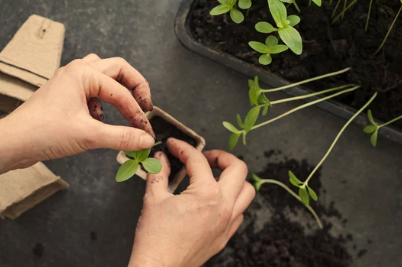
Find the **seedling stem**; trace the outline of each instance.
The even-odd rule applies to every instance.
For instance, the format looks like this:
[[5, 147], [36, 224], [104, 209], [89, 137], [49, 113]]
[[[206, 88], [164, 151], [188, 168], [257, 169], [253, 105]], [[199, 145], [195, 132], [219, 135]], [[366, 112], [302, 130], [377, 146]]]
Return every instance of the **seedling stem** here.
[[393, 27], [396, 22], [396, 21], [402, 10], [402, 4], [397, 14], [388, 31], [383, 41], [380, 46], [377, 50], [374, 55], [378, 54], [378, 53], [382, 48], [386, 41]]

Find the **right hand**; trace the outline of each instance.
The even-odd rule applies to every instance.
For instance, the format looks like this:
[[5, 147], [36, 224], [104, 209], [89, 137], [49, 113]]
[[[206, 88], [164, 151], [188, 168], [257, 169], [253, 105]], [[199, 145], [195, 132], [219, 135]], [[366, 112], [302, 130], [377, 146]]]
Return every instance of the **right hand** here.
[[[255, 196], [255, 191], [251, 184], [245, 181], [248, 172], [245, 163], [229, 153], [216, 150], [206, 152], [203, 154], [185, 142], [170, 138], [167, 143], [170, 152], [185, 164], [190, 178], [190, 184], [186, 190], [179, 195], [174, 195], [168, 192], [168, 179], [170, 172], [170, 167], [166, 156], [161, 152], [156, 153], [154, 157], [161, 161], [163, 167], [161, 173], [154, 175], [148, 174], [146, 189], [142, 213], [137, 226], [133, 250], [129, 267], [164, 266], [174, 267], [200, 266], [211, 257], [223, 249], [230, 238], [237, 230], [243, 220], [243, 213]], [[220, 168], [222, 172], [217, 182], [212, 173], [211, 168]]]

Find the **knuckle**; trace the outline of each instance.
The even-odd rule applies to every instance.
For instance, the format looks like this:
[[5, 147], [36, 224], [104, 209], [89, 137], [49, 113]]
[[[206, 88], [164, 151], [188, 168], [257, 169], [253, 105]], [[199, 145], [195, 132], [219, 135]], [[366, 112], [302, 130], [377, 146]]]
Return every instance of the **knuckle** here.
[[222, 223], [226, 223], [229, 222], [232, 217], [233, 213], [233, 212], [232, 208], [226, 207], [224, 207], [221, 212], [220, 214], [220, 218]]
[[65, 67], [67, 72], [76, 73], [82, 71], [88, 66], [88, 63], [81, 59], [76, 59], [71, 62]]
[[133, 141], [134, 139], [136, 144], [140, 141], [132, 135], [132, 131], [126, 128], [122, 128], [124, 129], [122, 130], [118, 140], [118, 144], [117, 146], [119, 150], [127, 150], [131, 143], [132, 145]]
[[220, 188], [217, 184], [213, 184], [209, 186], [206, 186], [206, 188], [203, 192], [203, 198], [208, 201], [219, 201], [222, 195]]
[[86, 56], [87, 57], [96, 58], [100, 58], [97, 54], [93, 53], [91, 53]]
[[240, 165], [238, 167], [241, 172], [241, 175], [245, 177], [247, 176], [248, 172], [248, 167], [245, 162], [240, 160], [238, 164]]
[[114, 59], [116, 63], [120, 66], [124, 65], [128, 65], [129, 64], [124, 58], [120, 57], [115, 57]]

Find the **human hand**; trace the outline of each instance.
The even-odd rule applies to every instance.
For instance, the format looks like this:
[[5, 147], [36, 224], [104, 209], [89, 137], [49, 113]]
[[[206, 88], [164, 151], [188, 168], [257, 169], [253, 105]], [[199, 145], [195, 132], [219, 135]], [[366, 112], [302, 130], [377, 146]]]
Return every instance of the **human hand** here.
[[[100, 59], [97, 55], [91, 54], [81, 60], [76, 60], [58, 70], [54, 76], [43, 86], [36, 91], [30, 99], [5, 118], [0, 120], [0, 173], [15, 168], [27, 167], [39, 161], [53, 159], [80, 153], [90, 149], [105, 148], [134, 151], [149, 148], [154, 144], [154, 134], [151, 126], [143, 111], [153, 110], [151, 95], [148, 83], [142, 75], [124, 60], [119, 58]], [[98, 97], [102, 100], [115, 106], [123, 116], [133, 126], [138, 128], [108, 125], [92, 118], [88, 109], [87, 99]], [[132, 94], [127, 88], [133, 90]]]
[[[202, 153], [186, 143], [175, 139], [169, 139], [167, 143], [170, 152], [181, 160], [186, 166], [190, 181], [189, 187], [179, 195], [174, 195], [168, 192], [168, 177], [170, 173], [170, 167], [166, 156], [161, 152], [155, 153], [155, 158], [161, 161], [163, 167], [161, 172], [155, 175], [151, 174], [148, 175], [142, 213], [137, 226], [134, 244], [129, 267], [165, 266], [186, 267], [200, 266], [211, 257], [223, 249], [229, 239], [236, 231], [243, 221], [243, 213], [255, 196], [255, 190], [245, 179], [247, 175], [247, 168], [243, 161], [232, 155], [223, 151], [214, 150]], [[222, 172], [217, 182], [212, 173], [211, 168], [220, 168]]]

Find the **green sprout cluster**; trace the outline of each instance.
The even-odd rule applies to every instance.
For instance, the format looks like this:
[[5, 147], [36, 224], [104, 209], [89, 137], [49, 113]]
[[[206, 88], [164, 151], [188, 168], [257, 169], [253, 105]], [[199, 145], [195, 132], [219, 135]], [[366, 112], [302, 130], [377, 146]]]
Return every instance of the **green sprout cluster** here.
[[402, 119], [402, 116], [397, 117], [383, 124], [379, 125], [375, 122], [372, 114], [371, 110], [368, 110], [367, 117], [368, 115], [368, 119], [371, 124], [366, 126], [363, 130], [365, 133], [370, 134], [371, 134], [371, 136], [370, 140], [373, 147], [377, 147], [378, 132], [380, 129], [381, 128], [390, 124], [398, 120]]

